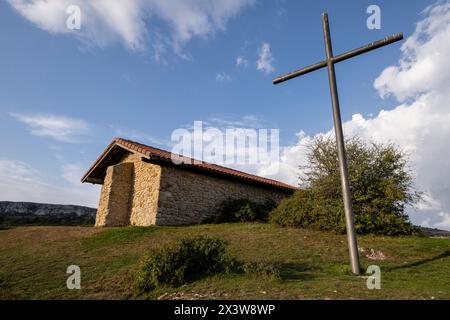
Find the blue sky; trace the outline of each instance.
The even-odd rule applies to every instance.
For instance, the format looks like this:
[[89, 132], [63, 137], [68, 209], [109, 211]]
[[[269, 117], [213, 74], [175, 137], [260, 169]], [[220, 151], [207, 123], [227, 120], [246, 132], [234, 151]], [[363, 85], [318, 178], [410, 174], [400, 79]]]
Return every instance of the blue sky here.
[[[285, 158], [299, 142], [298, 132], [303, 131], [306, 137], [328, 131], [333, 127], [326, 69], [277, 86], [271, 84], [272, 77], [324, 59], [324, 49], [320, 14], [326, 10], [329, 16], [335, 54], [348, 50], [397, 32], [404, 32], [406, 40], [417, 32], [416, 23], [433, 14], [420, 12], [436, 2], [423, 0], [409, 1], [258, 1], [244, 0], [204, 2], [185, 14], [177, 0], [171, 5], [129, 5], [120, 1], [124, 14], [116, 18], [113, 11], [94, 11], [82, 0], [69, 2], [81, 5], [81, 30], [66, 31], [62, 25], [68, 15], [51, 7], [48, 0], [39, 8], [33, 6], [37, 1], [10, 0], [0, 2], [0, 37], [3, 43], [0, 53], [0, 126], [3, 175], [19, 184], [24, 181], [45, 185], [46, 191], [29, 193], [20, 187], [5, 190], [0, 200], [28, 200], [54, 202], [73, 202], [96, 205], [98, 189], [77, 184], [81, 175], [114, 136], [130, 137], [158, 147], [169, 148], [170, 134], [177, 128], [189, 126], [196, 120], [211, 121], [219, 126], [224, 123], [245, 123], [250, 127], [278, 128]], [[348, 121], [350, 127], [358, 121], [351, 117], [358, 113], [367, 121], [384, 110], [391, 111], [405, 103], [412, 106], [420, 90], [399, 99], [399, 92], [411, 92], [403, 88], [397, 88], [384, 78], [380, 82], [392, 95], [382, 98], [374, 83], [388, 66], [398, 65], [403, 54], [400, 42], [342, 63], [336, 66], [343, 121]], [[430, 191], [430, 202], [441, 203], [434, 216], [418, 215], [414, 222], [438, 224], [448, 218], [448, 200]], [[381, 30], [368, 30], [366, 8], [374, 3], [381, 8]], [[270, 47], [272, 70], [257, 70], [257, 63], [261, 48], [265, 43]], [[288, 182], [290, 170], [278, 177]], [[446, 1], [440, 1], [441, 11], [447, 12]], [[18, 172], [15, 176], [4, 172], [12, 168]], [[440, 30], [428, 30], [431, 37]], [[50, 185], [58, 186], [59, 191], [55, 193]], [[139, 17], [140, 24], [130, 23]], [[418, 163], [426, 167], [429, 163]]]

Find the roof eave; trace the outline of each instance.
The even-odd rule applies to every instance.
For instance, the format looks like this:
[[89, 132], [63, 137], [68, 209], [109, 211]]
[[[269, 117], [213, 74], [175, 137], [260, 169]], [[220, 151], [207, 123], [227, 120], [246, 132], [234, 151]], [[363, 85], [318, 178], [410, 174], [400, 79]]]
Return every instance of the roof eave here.
[[103, 152], [91, 166], [83, 176], [81, 179], [82, 184], [83, 183], [87, 182], [96, 183], [94, 182], [90, 182], [93, 180], [97, 180], [97, 179], [89, 177], [89, 176], [97, 167], [106, 156], [116, 144], [117, 142], [117, 138], [115, 138], [108, 146]]

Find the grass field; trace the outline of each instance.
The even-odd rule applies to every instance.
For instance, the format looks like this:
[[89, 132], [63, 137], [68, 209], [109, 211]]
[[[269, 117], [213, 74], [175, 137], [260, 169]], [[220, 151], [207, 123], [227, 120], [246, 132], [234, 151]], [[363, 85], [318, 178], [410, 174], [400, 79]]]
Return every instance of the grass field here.
[[[353, 276], [348, 273], [348, 256], [345, 236], [309, 230], [282, 228], [267, 224], [223, 224], [183, 227], [131, 227], [102, 229], [90, 227], [19, 227], [0, 230], [0, 299], [141, 299], [146, 298], [181, 299], [450, 299], [450, 238], [360, 236], [358, 244], [366, 250], [362, 255], [362, 268], [375, 264], [381, 266], [382, 278], [380, 290], [367, 290], [366, 278]], [[166, 245], [178, 239], [201, 234], [228, 240], [231, 254], [242, 261], [252, 261], [264, 259], [282, 264], [282, 276], [280, 280], [264, 280], [252, 275], [230, 274], [210, 277], [176, 288], [160, 288], [148, 296], [140, 295], [133, 287], [134, 273], [142, 256], [158, 246]], [[66, 267], [73, 264], [81, 267], [81, 290], [67, 290], [66, 285]], [[386, 260], [370, 260], [364, 255], [371, 249], [384, 252]]]

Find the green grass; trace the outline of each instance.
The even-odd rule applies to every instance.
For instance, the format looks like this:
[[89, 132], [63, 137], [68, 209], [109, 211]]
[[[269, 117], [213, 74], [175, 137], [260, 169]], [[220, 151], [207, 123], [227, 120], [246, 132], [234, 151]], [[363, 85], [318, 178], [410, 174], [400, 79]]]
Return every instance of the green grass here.
[[104, 231], [82, 240], [83, 247], [90, 250], [93, 250], [97, 248], [106, 247], [113, 245], [121, 245], [134, 242], [141, 237], [146, 235], [158, 229], [155, 227], [131, 227], [129, 228], [109, 228], [104, 230]]
[[[353, 276], [349, 272], [346, 236], [303, 229], [280, 228], [269, 224], [242, 224], [205, 225], [185, 227], [131, 227], [102, 229], [89, 227], [19, 227], [0, 230], [0, 299], [137, 299], [161, 297], [165, 299], [189, 298], [212, 299], [450, 299], [450, 238], [360, 236], [358, 240], [361, 247], [381, 251], [388, 257], [384, 261], [371, 261], [362, 254], [361, 259], [363, 269], [372, 264], [380, 265], [382, 274], [381, 290], [367, 290], [366, 278]], [[231, 254], [241, 261], [254, 261], [263, 259], [281, 264], [281, 279], [263, 279], [253, 275], [240, 274], [218, 275], [202, 279], [178, 288], [159, 288], [147, 296], [140, 295], [133, 287], [134, 274], [143, 255], [158, 247], [170, 244], [182, 238], [197, 235], [206, 235], [227, 240]], [[82, 275], [81, 290], [67, 290], [66, 285], [66, 267], [72, 264], [80, 265]]]

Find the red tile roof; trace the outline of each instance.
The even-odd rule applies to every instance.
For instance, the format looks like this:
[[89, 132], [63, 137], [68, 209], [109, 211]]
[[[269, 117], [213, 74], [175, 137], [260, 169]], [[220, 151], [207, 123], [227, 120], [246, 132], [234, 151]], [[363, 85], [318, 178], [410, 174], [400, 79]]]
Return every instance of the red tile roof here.
[[[273, 188], [291, 192], [295, 191], [297, 188], [293, 186], [274, 180], [254, 175], [222, 166], [206, 162], [197, 160], [187, 157], [182, 157], [183, 163], [175, 166], [190, 169], [194, 169], [197, 171], [235, 179]], [[151, 161], [168, 162], [175, 165], [172, 161], [172, 153], [168, 151], [156, 148], [132, 141], [120, 138], [115, 138], [102, 154], [86, 173], [81, 180], [83, 182], [89, 182], [100, 183], [100, 179], [92, 177], [94, 172], [102, 162], [110, 162], [112, 158], [106, 159], [108, 155], [112, 151], [114, 147], [120, 147], [130, 152], [138, 154]], [[108, 164], [101, 166], [103, 168], [105, 172]]]

